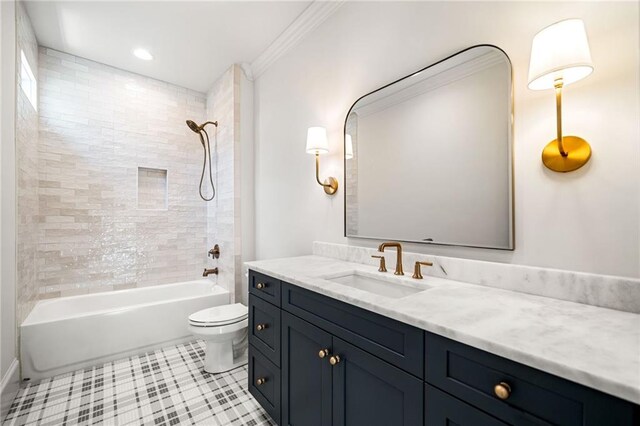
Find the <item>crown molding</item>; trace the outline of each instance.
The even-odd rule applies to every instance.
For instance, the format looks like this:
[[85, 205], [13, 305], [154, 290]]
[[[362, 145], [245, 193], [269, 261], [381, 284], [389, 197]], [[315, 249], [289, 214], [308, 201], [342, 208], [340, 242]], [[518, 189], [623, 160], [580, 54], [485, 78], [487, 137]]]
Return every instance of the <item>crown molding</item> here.
[[315, 0], [273, 41], [266, 50], [251, 63], [251, 73], [254, 79], [261, 75], [278, 59], [302, 40], [305, 36], [316, 28], [339, 8], [343, 4], [344, 0], [329, 1], [323, 1]]

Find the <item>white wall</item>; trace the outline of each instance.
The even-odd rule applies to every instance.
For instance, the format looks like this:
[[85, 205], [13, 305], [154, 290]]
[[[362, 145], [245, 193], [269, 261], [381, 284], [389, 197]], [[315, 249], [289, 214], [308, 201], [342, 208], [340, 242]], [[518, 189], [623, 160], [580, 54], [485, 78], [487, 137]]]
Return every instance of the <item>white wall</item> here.
[[[638, 126], [640, 102], [639, 65], [639, 9], [637, 3], [481, 2], [367, 3], [349, 2], [272, 66], [255, 82], [256, 128], [256, 239], [257, 259], [308, 254], [313, 240], [347, 243], [343, 235], [343, 190], [333, 197], [326, 196], [314, 180], [313, 157], [304, 152], [306, 127], [322, 124], [328, 128], [332, 155], [322, 157], [321, 176], [336, 175], [342, 184], [342, 126], [349, 107], [360, 96], [384, 84], [471, 45], [488, 42], [504, 49], [513, 61], [515, 94], [515, 195], [516, 247], [515, 252], [406, 245], [413, 251], [635, 277], [640, 276], [640, 130]], [[564, 126], [566, 133], [584, 136], [593, 146], [593, 158], [586, 167], [570, 174], [559, 174], [546, 170], [539, 160], [543, 146], [555, 137], [555, 115], [553, 91], [532, 92], [526, 86], [531, 41], [535, 33], [552, 22], [571, 17], [582, 18], [586, 24], [596, 71], [588, 78], [566, 88], [564, 99]], [[371, 246], [377, 242], [353, 239], [348, 243]]]
[[0, 6], [0, 134], [1, 142], [0, 183], [1, 187], [0, 230], [1, 239], [0, 250], [0, 413], [0, 421], [5, 416], [10, 403], [17, 390], [18, 380], [16, 367], [17, 349], [15, 319], [15, 273], [16, 269], [15, 246], [15, 119], [16, 60], [15, 1], [1, 1]]

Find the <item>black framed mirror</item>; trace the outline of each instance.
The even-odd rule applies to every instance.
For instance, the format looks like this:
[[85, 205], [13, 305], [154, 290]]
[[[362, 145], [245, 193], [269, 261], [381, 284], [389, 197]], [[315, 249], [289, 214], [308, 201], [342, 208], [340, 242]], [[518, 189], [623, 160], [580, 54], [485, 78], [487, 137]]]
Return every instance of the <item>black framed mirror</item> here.
[[351, 237], [510, 250], [514, 250], [513, 187], [513, 83], [511, 62], [504, 51], [493, 45], [479, 45], [465, 49], [361, 97], [350, 108], [344, 125], [345, 162], [345, 237]]

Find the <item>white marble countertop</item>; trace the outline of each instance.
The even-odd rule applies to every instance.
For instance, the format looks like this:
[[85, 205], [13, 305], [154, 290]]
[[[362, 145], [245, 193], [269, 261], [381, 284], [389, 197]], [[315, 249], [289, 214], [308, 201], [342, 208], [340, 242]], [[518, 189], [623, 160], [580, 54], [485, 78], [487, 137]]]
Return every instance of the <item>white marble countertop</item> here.
[[[378, 273], [376, 267], [317, 256], [296, 257], [250, 262], [246, 264], [250, 269], [446, 337], [547, 372], [635, 403], [640, 405], [640, 315], [587, 305], [427, 276], [422, 280], [413, 280], [410, 273], [402, 277], [394, 277], [391, 267], [389, 273]], [[388, 298], [330, 281], [322, 277], [351, 271], [359, 271], [402, 280], [413, 286], [424, 286], [425, 290], [400, 299]]]

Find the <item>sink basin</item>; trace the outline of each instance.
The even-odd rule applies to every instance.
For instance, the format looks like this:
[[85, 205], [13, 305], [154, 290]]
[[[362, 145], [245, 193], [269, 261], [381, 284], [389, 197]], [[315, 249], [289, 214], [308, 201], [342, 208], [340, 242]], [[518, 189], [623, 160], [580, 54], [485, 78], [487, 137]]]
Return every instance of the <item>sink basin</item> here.
[[345, 272], [347, 273], [333, 275], [324, 278], [333, 282], [389, 298], [402, 298], [428, 289], [428, 286], [422, 285], [419, 287], [409, 285], [398, 277], [375, 277], [368, 274], [357, 271]]

